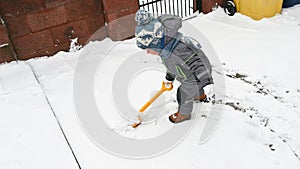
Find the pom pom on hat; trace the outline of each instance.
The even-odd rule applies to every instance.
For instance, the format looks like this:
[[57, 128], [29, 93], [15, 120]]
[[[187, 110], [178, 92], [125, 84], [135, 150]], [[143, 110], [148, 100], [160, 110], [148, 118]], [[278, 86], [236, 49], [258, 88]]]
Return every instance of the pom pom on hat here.
[[135, 16], [135, 20], [137, 23], [137, 25], [144, 25], [150, 22], [153, 18], [150, 13], [144, 10], [138, 10]]

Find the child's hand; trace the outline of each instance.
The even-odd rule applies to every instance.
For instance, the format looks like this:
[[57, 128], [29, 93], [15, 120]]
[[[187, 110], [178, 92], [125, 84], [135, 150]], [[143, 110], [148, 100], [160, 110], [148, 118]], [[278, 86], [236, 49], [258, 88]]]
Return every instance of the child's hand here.
[[170, 88], [173, 83], [173, 81], [165, 80], [164, 79], [164, 83], [167, 88]]

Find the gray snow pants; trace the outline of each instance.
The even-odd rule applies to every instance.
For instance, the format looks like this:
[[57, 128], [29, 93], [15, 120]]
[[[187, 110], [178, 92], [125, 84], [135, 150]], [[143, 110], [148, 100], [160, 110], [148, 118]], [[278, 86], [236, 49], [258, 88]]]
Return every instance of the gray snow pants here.
[[[187, 116], [191, 115], [191, 113], [193, 109], [193, 102], [195, 97], [197, 96], [201, 96], [204, 92], [203, 87], [204, 87], [208, 84], [210, 84], [210, 82], [208, 80], [207, 83], [201, 83], [193, 81], [190, 82], [182, 82], [181, 86], [177, 89], [177, 94], [178, 110], [180, 113], [181, 114]], [[206, 85], [203, 85], [204, 84]]]

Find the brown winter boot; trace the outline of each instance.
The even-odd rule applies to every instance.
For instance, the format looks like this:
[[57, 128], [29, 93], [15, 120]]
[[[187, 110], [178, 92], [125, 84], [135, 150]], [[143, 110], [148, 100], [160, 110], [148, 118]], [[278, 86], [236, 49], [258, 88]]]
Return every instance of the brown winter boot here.
[[203, 102], [207, 103], [208, 101], [207, 97], [205, 93], [204, 93], [200, 96], [196, 96], [194, 99], [195, 102]]
[[177, 123], [182, 122], [186, 120], [190, 120], [191, 119], [191, 115], [187, 116], [182, 115], [178, 112], [175, 113], [169, 116], [169, 118], [170, 122], [175, 123]]

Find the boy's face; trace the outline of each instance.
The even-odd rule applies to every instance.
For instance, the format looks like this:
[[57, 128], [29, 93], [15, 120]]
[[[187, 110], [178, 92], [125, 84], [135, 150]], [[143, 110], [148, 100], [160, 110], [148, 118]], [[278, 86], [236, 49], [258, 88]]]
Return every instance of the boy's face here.
[[151, 49], [147, 49], [149, 48], [146, 49], [147, 53], [154, 55], [159, 55], [159, 52], [155, 51]]

